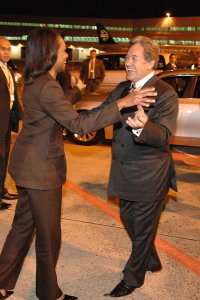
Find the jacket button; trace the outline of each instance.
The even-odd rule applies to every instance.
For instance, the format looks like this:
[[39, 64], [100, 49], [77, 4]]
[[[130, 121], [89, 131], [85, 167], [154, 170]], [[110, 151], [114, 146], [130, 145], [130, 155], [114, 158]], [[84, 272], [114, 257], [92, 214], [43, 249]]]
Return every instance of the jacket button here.
[[126, 145], [122, 144], [120, 145], [123, 147]]

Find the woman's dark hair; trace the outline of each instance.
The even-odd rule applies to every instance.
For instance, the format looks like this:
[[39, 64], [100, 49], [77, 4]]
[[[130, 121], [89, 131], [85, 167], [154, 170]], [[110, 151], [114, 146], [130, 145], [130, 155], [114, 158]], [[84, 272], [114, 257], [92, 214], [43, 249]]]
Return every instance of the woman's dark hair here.
[[32, 30], [28, 37], [27, 41], [26, 50], [25, 68], [24, 75], [24, 80], [25, 84], [31, 84], [34, 78], [46, 73], [50, 70], [55, 63], [57, 59], [57, 54], [59, 47], [59, 42], [58, 37], [61, 35], [55, 31], [51, 29], [47, 28], [38, 28], [33, 30]]

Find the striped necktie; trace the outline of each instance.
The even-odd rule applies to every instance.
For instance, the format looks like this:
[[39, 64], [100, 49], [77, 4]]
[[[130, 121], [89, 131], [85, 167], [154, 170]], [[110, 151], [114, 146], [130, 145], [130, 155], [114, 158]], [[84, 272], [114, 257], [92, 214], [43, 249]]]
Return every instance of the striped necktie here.
[[129, 93], [133, 92], [136, 88], [134, 83], [132, 82], [129, 89]]

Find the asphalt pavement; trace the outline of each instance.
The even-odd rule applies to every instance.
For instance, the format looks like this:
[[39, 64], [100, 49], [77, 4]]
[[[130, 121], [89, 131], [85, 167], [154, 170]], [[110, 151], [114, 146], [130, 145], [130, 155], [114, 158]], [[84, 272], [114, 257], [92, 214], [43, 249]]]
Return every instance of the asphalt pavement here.
[[[131, 244], [128, 236], [119, 217], [118, 199], [114, 199], [107, 196], [107, 186], [110, 164], [110, 146], [103, 145], [89, 146], [78, 146], [65, 141], [65, 149], [68, 165], [68, 180], [63, 189], [62, 218], [62, 245], [57, 267], [58, 281], [63, 292], [78, 296], [78, 300], [102, 300], [113, 299], [109, 297], [103, 295], [112, 290], [120, 280], [122, 271], [131, 249]], [[173, 151], [178, 180], [178, 194], [170, 190], [166, 202], [166, 207], [162, 214], [156, 240], [156, 246], [163, 265], [162, 271], [154, 273], [147, 272], [144, 285], [128, 296], [120, 298], [130, 300], [200, 300], [200, 177], [200, 155], [183, 154], [179, 152]], [[35, 295], [35, 241], [33, 240], [13, 294], [9, 299], [22, 300], [33, 300], [37, 299]], [[0, 249], [3, 244], [11, 225], [17, 200], [7, 201], [13, 205], [7, 210], [0, 211]], [[9, 175], [6, 182], [10, 192], [15, 192], [15, 185]]]

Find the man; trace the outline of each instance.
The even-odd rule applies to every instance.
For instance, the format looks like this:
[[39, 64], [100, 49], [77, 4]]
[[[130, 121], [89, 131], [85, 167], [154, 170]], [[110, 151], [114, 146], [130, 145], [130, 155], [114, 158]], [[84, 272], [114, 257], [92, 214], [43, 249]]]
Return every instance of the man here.
[[11, 42], [1, 35], [0, 40], [0, 210], [7, 209], [11, 204], [2, 201], [5, 200], [13, 200], [18, 198], [18, 195], [9, 193], [5, 186], [5, 181], [7, 169], [11, 140], [11, 131], [18, 132], [18, 122], [20, 118], [20, 114], [21, 110], [19, 105], [15, 83], [13, 74], [11, 69], [7, 65], [11, 57]]
[[122, 123], [115, 124], [114, 136], [112, 144], [112, 159], [110, 175], [108, 187], [108, 194], [120, 199], [120, 214], [132, 242], [132, 251], [123, 271], [123, 280], [109, 293], [104, 296], [119, 297], [130, 294], [137, 288], [143, 285], [146, 271], [154, 272], [161, 270], [162, 266], [154, 245], [154, 241], [165, 196], [166, 196], [170, 186], [176, 191], [176, 176], [170, 149], [169, 141], [175, 127], [178, 110], [178, 97], [172, 87], [158, 78], [154, 72], [158, 62], [159, 56], [159, 47], [154, 41], [147, 37], [139, 36], [132, 40], [131, 45], [126, 56], [125, 64], [128, 80], [119, 84], [102, 106], [114, 101], [123, 95], [127, 95], [133, 88], [139, 90], [143, 87], [148, 87], [153, 86], [157, 92], [156, 100], [150, 107], [145, 109], [141, 106], [136, 106], [122, 110]]
[[169, 63], [166, 65], [165, 70], [172, 70], [172, 71], [177, 69], [176, 61], [176, 57], [175, 54], [170, 54], [169, 59]]
[[105, 76], [105, 69], [104, 64], [101, 60], [96, 58], [96, 50], [94, 49], [90, 51], [90, 58], [87, 60], [83, 62], [81, 69], [80, 75], [80, 79], [86, 84], [86, 88], [85, 90], [86, 94], [89, 94], [98, 95], [97, 90], [99, 89], [100, 85], [100, 84], [103, 80]]
[[196, 63], [191, 65], [190, 66], [191, 69], [200, 69], [200, 56], [197, 56], [196, 59]]

